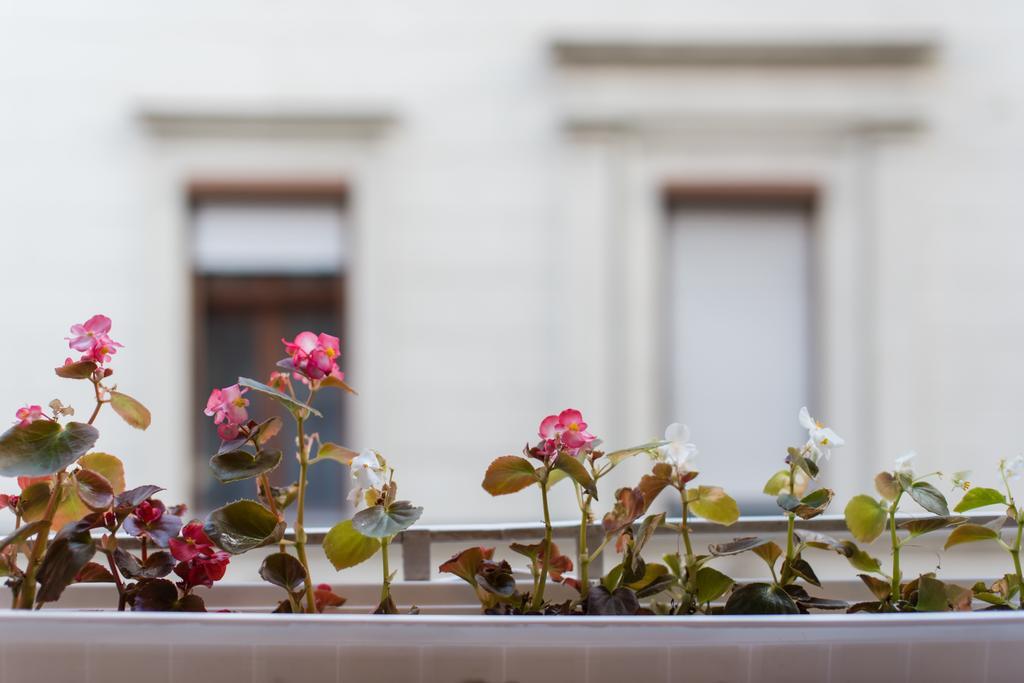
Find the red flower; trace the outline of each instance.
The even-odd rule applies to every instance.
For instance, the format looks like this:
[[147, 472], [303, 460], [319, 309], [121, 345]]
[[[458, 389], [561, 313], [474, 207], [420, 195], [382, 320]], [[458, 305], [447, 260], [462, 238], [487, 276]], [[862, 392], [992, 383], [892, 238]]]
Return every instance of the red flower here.
[[230, 560], [230, 555], [226, 552], [218, 551], [209, 555], [199, 554], [194, 556], [191, 560], [179, 562], [174, 569], [175, 573], [182, 579], [181, 586], [185, 593], [198, 586], [212, 587], [213, 583], [223, 578]]
[[205, 533], [201, 522], [193, 521], [183, 527], [180, 533], [180, 537], [170, 539], [169, 546], [172, 556], [179, 561], [187, 562], [194, 559], [198, 555], [212, 556], [215, 552], [212, 541]]

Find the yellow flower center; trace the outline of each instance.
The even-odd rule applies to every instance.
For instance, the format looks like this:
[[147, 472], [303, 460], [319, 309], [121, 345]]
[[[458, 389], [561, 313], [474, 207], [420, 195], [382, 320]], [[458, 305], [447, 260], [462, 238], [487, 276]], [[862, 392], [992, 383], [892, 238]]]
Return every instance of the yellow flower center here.
[[575, 422], [568, 424], [567, 429], [570, 431], [579, 431], [579, 424]]

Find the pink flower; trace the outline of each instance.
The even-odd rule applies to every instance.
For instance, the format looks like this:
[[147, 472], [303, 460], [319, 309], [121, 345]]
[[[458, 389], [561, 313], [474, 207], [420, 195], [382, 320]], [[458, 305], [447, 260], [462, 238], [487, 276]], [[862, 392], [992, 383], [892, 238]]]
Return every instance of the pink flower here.
[[38, 405], [27, 405], [17, 410], [16, 415], [17, 423], [19, 427], [25, 427], [36, 421], [44, 418], [43, 409]]
[[551, 455], [559, 444], [574, 453], [595, 440], [595, 436], [586, 431], [587, 423], [583, 421], [582, 413], [575, 409], [567, 409], [556, 415], [549, 415], [542, 420], [539, 429], [539, 436], [544, 440], [538, 447], [541, 453]]
[[282, 339], [293, 366], [296, 370], [312, 380], [320, 380], [330, 375], [343, 376], [338, 368], [336, 359], [340, 354], [339, 338], [323, 333], [316, 335], [308, 330], [298, 334], [292, 343]]
[[71, 336], [66, 338], [70, 348], [82, 352], [81, 361], [92, 361], [98, 365], [102, 365], [110, 360], [111, 355], [115, 353], [117, 348], [121, 348], [122, 344], [115, 341], [108, 335], [112, 324], [111, 319], [103, 315], [98, 314], [93, 316], [84, 323], [71, 326]]
[[180, 561], [187, 562], [202, 554], [209, 556], [215, 553], [212, 541], [205, 533], [201, 522], [193, 521], [183, 527], [178, 538], [172, 538], [169, 543], [170, 552], [174, 558]]
[[225, 388], [212, 390], [204, 413], [208, 416], [213, 416], [215, 424], [218, 425], [218, 434], [225, 441], [233, 439], [237, 437], [241, 426], [248, 421], [248, 414], [246, 408], [250, 402], [241, 396], [249, 390], [240, 388], [238, 383]]
[[585, 446], [597, 438], [586, 431], [587, 423], [583, 421], [582, 415], [580, 411], [573, 409], [566, 409], [561, 412], [558, 417], [558, 423], [562, 430], [561, 435], [561, 439], [564, 445], [571, 450], [577, 450]]

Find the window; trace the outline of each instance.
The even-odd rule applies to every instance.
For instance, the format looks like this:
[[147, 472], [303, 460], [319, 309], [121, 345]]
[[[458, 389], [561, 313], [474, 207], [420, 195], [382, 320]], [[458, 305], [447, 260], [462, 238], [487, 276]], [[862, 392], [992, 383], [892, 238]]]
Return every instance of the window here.
[[[345, 268], [349, 252], [344, 207], [344, 187], [339, 184], [253, 184], [205, 183], [192, 187], [193, 261], [195, 265], [196, 361], [196, 400], [203, 406], [211, 388], [233, 384], [239, 375], [264, 380], [284, 354], [281, 337], [290, 339], [301, 330], [327, 331], [343, 338]], [[242, 496], [253, 497], [255, 485], [251, 480], [224, 485], [214, 480], [207, 462], [220, 443], [208, 419], [197, 420], [196, 502], [202, 513]], [[347, 479], [340, 467], [324, 466], [311, 473], [306, 514], [311, 524], [335, 521], [344, 500]], [[323, 392], [317, 400], [326, 417], [309, 426], [326, 441], [346, 442], [342, 392]], [[294, 425], [285, 419], [285, 427], [272, 444], [284, 452], [282, 465], [270, 475], [272, 485], [287, 485], [298, 479]], [[280, 413], [278, 405], [250, 391], [250, 411], [255, 418]]]
[[747, 194], [676, 192], [671, 203], [668, 246], [669, 402], [673, 415], [691, 425], [694, 440], [702, 454], [701, 465], [709, 483], [730, 481], [730, 491], [752, 513], [775, 511], [761, 491], [765, 479], [782, 464], [786, 447], [805, 441], [797, 422], [797, 410], [807, 404], [813, 412], [813, 345], [811, 317], [812, 238], [809, 193], [763, 192]]

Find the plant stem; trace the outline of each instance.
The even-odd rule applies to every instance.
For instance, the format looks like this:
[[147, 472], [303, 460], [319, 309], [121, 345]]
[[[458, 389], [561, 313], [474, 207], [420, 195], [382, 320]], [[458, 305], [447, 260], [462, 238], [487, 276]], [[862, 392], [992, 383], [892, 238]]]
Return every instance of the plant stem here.
[[899, 492], [890, 507], [889, 514], [889, 521], [892, 552], [892, 572], [890, 592], [890, 600], [894, 606], [901, 598], [901, 591], [900, 546], [897, 532], [896, 517], [899, 501], [902, 495], [902, 491]]
[[383, 576], [380, 601], [382, 605], [387, 601], [390, 596], [390, 580], [389, 559], [388, 550], [391, 539], [390, 537], [382, 538], [381, 549]]
[[44, 524], [37, 534], [26, 568], [25, 576], [19, 591], [18, 608], [31, 610], [35, 599], [36, 587], [36, 574], [48, 542], [53, 519], [60, 497], [65, 471], [58, 472], [42, 520]]
[[300, 468], [298, 486], [296, 519], [295, 524], [295, 544], [297, 557], [305, 570], [305, 576], [304, 580], [305, 592], [306, 612], [312, 614], [316, 612], [313, 584], [308, 560], [305, 547], [306, 543], [306, 535], [304, 527], [304, 513], [307, 472], [308, 468], [308, 456], [304, 431], [304, 417], [296, 417], [299, 449], [299, 462]]
[[124, 587], [114, 560], [113, 553], [105, 550], [103, 551], [107, 558], [110, 571], [114, 578], [119, 598], [118, 603], [118, 611], [124, 611], [126, 603], [126, 597], [124, 591]]
[[686, 552], [686, 563], [688, 568], [694, 561], [694, 555], [691, 543], [690, 534], [688, 526], [688, 503], [685, 484], [679, 489], [680, 495], [682, 516], [680, 526], [680, 531]]
[[544, 543], [542, 549], [541, 569], [537, 589], [530, 610], [536, 611], [540, 610], [543, 604], [550, 559], [552, 538], [552, 528], [550, 520], [547, 485], [547, 472], [540, 483], [545, 529]]
[[592, 500], [589, 494], [583, 500], [583, 504], [581, 507], [581, 520], [578, 543], [578, 559], [581, 601], [585, 601], [589, 592], [589, 567], [591, 559], [589, 553], [587, 534], [591, 520], [591, 506]]
[[94, 380], [93, 382], [96, 401], [96, 405], [88, 421], [88, 424], [92, 425], [97, 417], [104, 402], [102, 399], [100, 391], [100, 383]]
[[1015, 542], [1010, 551], [1014, 564], [1016, 577], [1018, 582], [1019, 609], [1024, 609], [1024, 576], [1022, 576], [1021, 554], [1022, 538], [1024, 535], [1024, 519], [1021, 518], [1021, 510], [1017, 510], [1017, 533]]
[[[790, 564], [794, 558], [794, 543], [795, 521], [795, 513], [789, 512], [787, 515], [787, 537], [786, 560]], [[789, 483], [790, 481], [790, 494], [796, 497], [795, 486], [796, 464], [790, 464]], [[784, 578], [787, 572], [783, 572]]]

